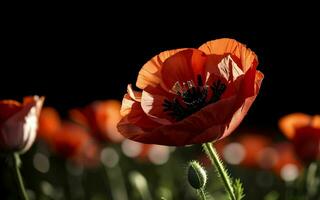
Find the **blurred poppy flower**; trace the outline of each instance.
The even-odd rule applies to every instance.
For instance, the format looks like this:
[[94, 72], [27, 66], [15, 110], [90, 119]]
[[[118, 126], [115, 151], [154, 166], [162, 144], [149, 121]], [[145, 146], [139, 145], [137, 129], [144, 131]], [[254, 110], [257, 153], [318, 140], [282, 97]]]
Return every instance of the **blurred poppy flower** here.
[[282, 117], [279, 121], [279, 127], [284, 134], [287, 138], [292, 139], [295, 135], [297, 127], [298, 128], [304, 127], [310, 124], [312, 116], [302, 113], [293, 113]]
[[215, 147], [218, 152], [227, 163], [235, 165], [241, 165], [247, 167], [270, 168], [270, 165], [272, 165], [272, 160], [263, 158], [265, 154], [269, 151], [272, 144], [271, 139], [263, 135], [259, 134], [255, 134], [250, 132], [239, 134], [239, 136], [231, 139], [227, 138], [215, 143]]
[[18, 151], [22, 153], [26, 152], [32, 145], [36, 137], [36, 133], [38, 126], [38, 118], [44, 101], [44, 97], [32, 96], [28, 96], [30, 97], [25, 97], [22, 104], [16, 101], [12, 100], [1, 100], [0, 103], [0, 149], [4, 151]]
[[295, 154], [293, 145], [287, 142], [283, 142], [273, 145], [273, 147], [274, 151], [275, 150], [276, 154], [272, 155], [273, 156], [275, 161], [272, 167], [272, 170], [284, 180], [287, 181], [292, 181], [297, 178], [302, 168], [301, 162], [298, 160]]
[[179, 146], [190, 144], [201, 143], [217, 140], [228, 136], [241, 122], [258, 94], [263, 77], [262, 73], [256, 70], [258, 63], [257, 55], [242, 44], [232, 39], [218, 39], [206, 43], [197, 49], [178, 49], [163, 52], [154, 57], [143, 66], [139, 73], [136, 85], [142, 92], [133, 91], [130, 84], [128, 88], [128, 93], [124, 96], [121, 113], [124, 117], [117, 126], [120, 132], [129, 139], [144, 143]]
[[39, 137], [47, 142], [54, 152], [64, 157], [69, 159], [77, 164], [83, 165], [89, 167], [97, 165], [99, 160], [99, 154], [100, 148], [92, 137], [88, 130], [81, 126], [77, 124], [70, 122], [66, 122], [61, 120], [58, 112], [53, 108], [48, 107], [43, 109], [40, 116], [39, 125]]
[[71, 120], [88, 128], [94, 135], [97, 139], [105, 141], [118, 142], [122, 141], [123, 137], [117, 129], [117, 124], [121, 118], [120, 112], [121, 104], [118, 100], [107, 100], [105, 101], [97, 101], [82, 109], [72, 109], [69, 113]]
[[297, 154], [301, 159], [307, 163], [311, 162], [315, 160], [319, 160], [320, 158], [320, 128], [316, 128], [311, 126], [307, 127], [302, 127], [297, 129], [296, 132], [295, 136], [293, 139], [293, 143], [295, 147], [295, 150]]
[[62, 126], [56, 134], [51, 139], [50, 143], [53, 149], [56, 153], [65, 157], [71, 160], [77, 164], [84, 165], [88, 167], [97, 165], [99, 161], [99, 148], [95, 141], [91, 137], [87, 130], [80, 126], [73, 123], [63, 123]]
[[58, 111], [51, 107], [44, 107], [41, 112], [39, 119], [38, 137], [46, 139], [48, 138], [48, 139], [52, 138], [55, 133], [58, 132], [62, 125], [62, 123]]
[[237, 137], [230, 140], [223, 140], [218, 142], [219, 146], [218, 151], [222, 156], [225, 161], [230, 164], [256, 168], [273, 171], [273, 172], [286, 181], [290, 181], [296, 178], [299, 174], [302, 167], [301, 163], [296, 157], [293, 145], [287, 142], [283, 142], [273, 143], [269, 137], [263, 135], [257, 134], [248, 133], [244, 134], [241, 134]]
[[315, 160], [320, 159], [320, 115], [312, 116], [301, 113], [293, 113], [281, 118], [279, 122], [279, 126], [282, 131], [288, 138], [292, 140], [296, 154], [298, 155], [300, 159], [307, 163], [311, 162]]
[[[269, 164], [265, 164], [263, 163], [261, 158], [263, 154], [267, 151], [268, 151], [269, 147], [272, 143], [271, 144], [271, 139], [263, 135], [253, 134], [244, 134], [246, 135], [241, 135], [237, 140], [238, 144], [243, 148], [243, 156], [241, 156], [239, 153], [242, 152], [238, 150], [238, 153], [236, 153], [240, 155], [236, 158], [240, 159], [239, 158], [243, 157], [243, 158], [241, 162], [242, 165], [247, 166], [253, 167], [257, 165], [257, 162], [260, 167], [264, 167], [266, 168], [269, 166], [265, 166], [271, 164], [272, 160], [269, 160]], [[225, 153], [226, 155], [226, 149], [225, 151], [224, 155]]]

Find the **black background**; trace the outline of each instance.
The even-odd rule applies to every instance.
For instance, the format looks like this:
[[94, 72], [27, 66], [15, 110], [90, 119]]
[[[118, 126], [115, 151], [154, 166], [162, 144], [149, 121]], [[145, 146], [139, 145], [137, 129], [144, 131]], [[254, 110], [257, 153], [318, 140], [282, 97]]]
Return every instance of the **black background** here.
[[[244, 123], [245, 125], [276, 128], [278, 118], [291, 112], [304, 112], [310, 114], [320, 113], [319, 82], [319, 32], [316, 27], [316, 19], [312, 11], [302, 14], [303, 8], [293, 11], [288, 15], [278, 10], [272, 10], [262, 13], [257, 9], [246, 11], [235, 8], [231, 11], [226, 6], [217, 13], [216, 7], [209, 12], [196, 8], [179, 13], [175, 9], [155, 11], [151, 9], [132, 10], [129, 12], [123, 8], [116, 10], [107, 6], [98, 11], [72, 8], [64, 9], [48, 9], [32, 10], [20, 15], [13, 13], [6, 15], [2, 27], [1, 47], [0, 98], [21, 99], [22, 96], [36, 94], [46, 96], [46, 105], [53, 106], [63, 111], [73, 107], [83, 106], [95, 100], [113, 98], [121, 100], [128, 83], [135, 83], [138, 72], [142, 65], [153, 56], [164, 50], [185, 47], [197, 47], [207, 41], [223, 37], [233, 38], [245, 44], [258, 54], [260, 63], [258, 68], [266, 75], [259, 95]], [[261, 19], [256, 18], [263, 15], [267, 19]], [[229, 16], [231, 12], [236, 15]]]

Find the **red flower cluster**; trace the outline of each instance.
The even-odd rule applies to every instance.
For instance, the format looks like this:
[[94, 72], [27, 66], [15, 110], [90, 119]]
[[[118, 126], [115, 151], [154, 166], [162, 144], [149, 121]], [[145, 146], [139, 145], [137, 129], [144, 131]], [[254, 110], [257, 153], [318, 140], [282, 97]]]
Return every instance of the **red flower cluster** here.
[[117, 142], [121, 141], [123, 137], [117, 130], [116, 126], [120, 119], [120, 102], [113, 100], [106, 101], [97, 101], [83, 108], [75, 109], [70, 110], [70, 121], [62, 121], [57, 111], [53, 108], [44, 108], [40, 116], [39, 137], [45, 140], [56, 153], [70, 159], [75, 162], [87, 166], [94, 166], [99, 162], [100, 147], [99, 142]]
[[53, 151], [58, 154], [73, 161], [77, 164], [88, 166], [94, 166], [98, 163], [99, 153], [99, 146], [91, 136], [89, 131], [83, 127], [77, 124], [70, 122], [65, 121], [61, 121], [60, 117], [57, 111], [53, 108], [48, 107], [43, 109], [40, 116], [39, 125], [38, 136], [45, 141], [46, 141]]

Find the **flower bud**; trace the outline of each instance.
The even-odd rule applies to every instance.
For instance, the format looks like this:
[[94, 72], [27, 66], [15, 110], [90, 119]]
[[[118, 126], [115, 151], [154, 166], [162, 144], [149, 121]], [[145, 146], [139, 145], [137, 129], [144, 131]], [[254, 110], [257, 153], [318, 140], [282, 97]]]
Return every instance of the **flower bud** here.
[[197, 161], [191, 161], [188, 165], [188, 180], [191, 186], [196, 189], [200, 189], [204, 187], [206, 183], [207, 179], [206, 171], [203, 168]]

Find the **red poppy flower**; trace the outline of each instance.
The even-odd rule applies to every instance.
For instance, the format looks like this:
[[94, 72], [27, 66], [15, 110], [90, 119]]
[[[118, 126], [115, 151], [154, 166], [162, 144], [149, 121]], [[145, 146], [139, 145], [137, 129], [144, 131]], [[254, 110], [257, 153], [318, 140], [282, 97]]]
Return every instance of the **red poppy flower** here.
[[39, 137], [47, 142], [50, 147], [53, 151], [59, 155], [69, 159], [77, 164], [83, 165], [89, 167], [98, 165], [99, 151], [99, 147], [87, 129], [77, 124], [69, 122], [65, 122], [61, 120], [58, 112], [53, 108], [48, 107], [43, 109], [40, 116], [39, 125]]
[[282, 131], [288, 138], [292, 140], [296, 154], [298, 155], [300, 159], [307, 163], [315, 160], [320, 159], [320, 115], [312, 116], [300, 113], [293, 113], [282, 118], [279, 122], [279, 126]]
[[220, 39], [205, 43], [198, 49], [179, 49], [163, 52], [154, 57], [143, 66], [139, 73], [136, 85], [142, 92], [133, 91], [130, 84], [128, 88], [128, 93], [124, 96], [121, 113], [124, 117], [118, 125], [118, 130], [126, 137], [137, 142], [179, 146], [190, 144], [201, 143], [217, 140], [228, 136], [240, 123], [248, 111], [259, 91], [263, 77], [262, 73], [256, 70], [258, 64], [257, 55], [242, 44], [232, 39]]
[[18, 151], [22, 153], [26, 152], [32, 145], [36, 137], [36, 131], [38, 127], [38, 119], [42, 105], [45, 97], [31, 96], [29, 97], [25, 97], [22, 104], [16, 101], [12, 100], [4, 100], [0, 101], [0, 149], [6, 151]]

